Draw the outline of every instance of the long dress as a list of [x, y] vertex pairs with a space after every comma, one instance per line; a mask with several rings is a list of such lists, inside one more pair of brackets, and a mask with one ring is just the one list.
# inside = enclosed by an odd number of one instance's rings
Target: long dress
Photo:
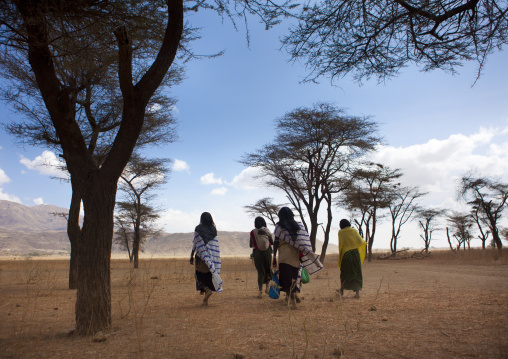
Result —
[[[250, 247], [254, 248], [253, 252], [253, 256], [255, 267], [257, 271], [258, 277], [258, 287], [261, 288], [263, 284], [269, 283], [272, 277], [271, 265], [272, 259], [272, 249], [270, 245], [267, 249], [263, 251], [259, 249], [256, 240], [256, 235], [254, 229], [250, 234]], [[264, 228], [268, 235], [269, 235], [270, 240], [272, 235], [268, 229]]]
[[196, 262], [195, 260], [196, 269], [195, 273], [196, 279], [196, 290], [201, 291], [205, 290], [208, 288], [219, 293], [222, 292], [222, 279], [220, 278], [221, 262], [219, 244], [217, 238], [212, 239], [205, 242], [197, 232], [195, 232], [192, 251], [196, 253]]
[[362, 289], [363, 285], [362, 265], [365, 257], [365, 253], [366, 243], [355, 228], [347, 227], [339, 230], [339, 265], [340, 271], [341, 289], [348, 290], [358, 291]]
[[361, 290], [363, 286], [363, 282], [362, 267], [360, 256], [358, 249], [353, 249], [346, 252], [343, 257], [342, 262], [340, 274], [341, 288], [345, 290], [350, 290], [357, 291]]
[[287, 230], [276, 224], [274, 232], [275, 240], [281, 242], [278, 249], [279, 253], [279, 280], [283, 291], [287, 293], [295, 293], [300, 290], [301, 284], [301, 274], [302, 268], [306, 268], [309, 275], [316, 273], [324, 267], [319, 260], [319, 256], [312, 252], [312, 248], [307, 231], [302, 223], [298, 222], [300, 228], [295, 238], [292, 237]]

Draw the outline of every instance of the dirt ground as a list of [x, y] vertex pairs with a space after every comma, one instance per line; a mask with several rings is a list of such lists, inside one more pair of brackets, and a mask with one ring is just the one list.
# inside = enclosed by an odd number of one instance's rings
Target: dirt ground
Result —
[[306, 358], [508, 358], [508, 253], [495, 261], [492, 252], [471, 255], [450, 253], [419, 260], [375, 260], [364, 264], [364, 287], [359, 300], [350, 292], [341, 297], [337, 295], [339, 271], [336, 267], [337, 256], [328, 256], [324, 270], [311, 277], [310, 283], [304, 285], [301, 294], [304, 298], [296, 310], [291, 310], [280, 300], [257, 298], [257, 274], [250, 259], [224, 258], [221, 276], [224, 281], [224, 293], [211, 295], [209, 307], [201, 306], [202, 297], [194, 289], [193, 267], [185, 259], [141, 259], [139, 270], [132, 270], [127, 260], [112, 260], [112, 329], [101, 337], [78, 337], [70, 334], [74, 324], [75, 291], [66, 289], [68, 260], [0, 260], [0, 357], [8, 358]]

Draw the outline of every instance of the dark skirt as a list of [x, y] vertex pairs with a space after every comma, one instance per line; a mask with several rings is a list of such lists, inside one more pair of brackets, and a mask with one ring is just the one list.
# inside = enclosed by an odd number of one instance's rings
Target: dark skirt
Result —
[[196, 285], [196, 290], [203, 292], [208, 288], [212, 290], [212, 291], [216, 291], [212, 281], [212, 273], [210, 272], [205, 273], [197, 271], [195, 271]]
[[258, 286], [260, 287], [264, 284], [270, 282], [272, 276], [271, 267], [272, 257], [272, 253], [271, 248], [265, 251], [261, 251], [257, 249], [254, 249], [254, 262], [258, 275]]
[[296, 286], [296, 281], [298, 277], [299, 268], [297, 268], [285, 263], [279, 263], [279, 280], [282, 291], [288, 294], [291, 293], [295, 293], [300, 290]]
[[340, 277], [341, 283], [341, 288], [344, 290], [349, 290], [358, 291], [362, 289], [363, 284], [363, 280], [360, 255], [357, 249], [353, 249], [346, 252], [343, 257], [341, 265]]

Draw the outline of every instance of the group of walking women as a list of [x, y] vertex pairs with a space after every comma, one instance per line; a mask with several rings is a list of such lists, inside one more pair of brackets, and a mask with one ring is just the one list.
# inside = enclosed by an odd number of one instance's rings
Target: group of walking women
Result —
[[[301, 276], [304, 268], [310, 276], [323, 268], [318, 255], [313, 252], [308, 233], [303, 224], [295, 220], [293, 212], [287, 207], [282, 207], [278, 213], [279, 220], [275, 227], [273, 235], [267, 227], [266, 222], [262, 217], [257, 217], [254, 223], [255, 227], [250, 233], [250, 246], [253, 250], [252, 256], [258, 275], [259, 298], [263, 297], [263, 291], [268, 294], [270, 284], [272, 280], [272, 268], [278, 268], [279, 290], [287, 295], [284, 300], [293, 310], [300, 301], [298, 294], [301, 288]], [[216, 228], [210, 213], [205, 212], [201, 215], [200, 223], [195, 230], [190, 263], [195, 265], [196, 290], [204, 296], [202, 305], [207, 306], [210, 297], [214, 292], [221, 293], [223, 281], [220, 277], [221, 260]], [[341, 286], [338, 292], [343, 295], [344, 290], [354, 290], [356, 298], [359, 298], [359, 292], [362, 288], [363, 280], [361, 268], [365, 254], [366, 243], [358, 233], [344, 218], [340, 221], [339, 242], [339, 262]]]

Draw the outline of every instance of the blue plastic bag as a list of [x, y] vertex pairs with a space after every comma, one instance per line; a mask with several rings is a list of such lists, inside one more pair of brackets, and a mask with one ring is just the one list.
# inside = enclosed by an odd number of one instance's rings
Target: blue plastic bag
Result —
[[280, 284], [278, 276], [279, 271], [277, 270], [273, 275], [270, 283], [270, 287], [269, 292], [268, 294], [270, 298], [274, 299], [278, 299], [280, 295]]

